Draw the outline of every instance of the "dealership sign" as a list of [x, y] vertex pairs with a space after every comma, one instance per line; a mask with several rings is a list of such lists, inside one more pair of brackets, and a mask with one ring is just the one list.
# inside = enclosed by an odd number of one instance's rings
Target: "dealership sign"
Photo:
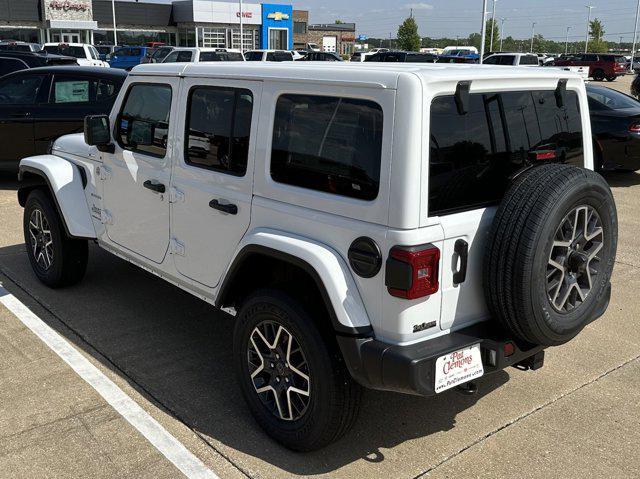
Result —
[[45, 15], [45, 20], [83, 21], [92, 21], [92, 7], [91, 0], [43, 0], [43, 4]]
[[267, 18], [276, 21], [288, 20], [290, 18], [289, 14], [284, 13], [280, 12], [272, 12], [267, 15]]

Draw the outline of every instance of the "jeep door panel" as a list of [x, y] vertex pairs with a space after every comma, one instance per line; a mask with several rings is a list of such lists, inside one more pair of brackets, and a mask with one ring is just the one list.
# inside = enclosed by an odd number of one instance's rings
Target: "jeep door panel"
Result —
[[109, 239], [124, 248], [140, 255], [155, 263], [162, 263], [167, 252], [169, 241], [169, 187], [171, 172], [171, 158], [175, 137], [169, 134], [179, 110], [178, 101], [180, 79], [174, 78], [136, 80], [126, 84], [127, 89], [119, 111], [112, 112], [110, 120], [115, 137], [114, 153], [103, 153], [104, 163], [107, 170], [107, 178], [104, 182], [103, 199], [107, 225], [106, 229]]
[[184, 135], [184, 144], [175, 151], [172, 184], [172, 193], [175, 197], [171, 207], [171, 235], [173, 243], [175, 268], [184, 276], [208, 287], [216, 287], [238, 244], [247, 230], [250, 223], [255, 146], [258, 136], [258, 115], [263, 83], [252, 81], [217, 80], [186, 78], [184, 82], [180, 103], [178, 131], [180, 136]]

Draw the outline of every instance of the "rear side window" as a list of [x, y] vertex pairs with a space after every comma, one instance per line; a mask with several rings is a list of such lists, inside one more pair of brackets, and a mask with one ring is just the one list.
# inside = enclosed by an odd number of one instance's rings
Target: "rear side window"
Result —
[[85, 78], [63, 77], [56, 76], [53, 86], [51, 102], [56, 104], [63, 103], [88, 103], [94, 97], [97, 86], [97, 80]]
[[537, 56], [529, 55], [525, 55], [527, 56], [522, 56], [520, 60], [520, 65], [539, 65], [539, 60]]
[[35, 103], [39, 93], [42, 84], [45, 77], [42, 75], [27, 75], [19, 74], [0, 82], [0, 104], [11, 105], [30, 105]]
[[129, 90], [118, 119], [118, 126], [117, 137], [122, 148], [132, 151], [143, 153], [151, 156], [164, 157], [166, 153], [172, 94], [170, 85], [156, 84], [134, 84]]
[[239, 176], [244, 176], [246, 172], [250, 138], [253, 103], [253, 97], [251, 91], [244, 89], [216, 88], [212, 87], [198, 87], [191, 90], [188, 107], [188, 121], [186, 129], [187, 142], [185, 156], [186, 162], [191, 165], [210, 169]]
[[381, 107], [372, 101], [347, 98], [288, 94], [279, 98], [276, 107], [271, 163], [271, 177], [278, 182], [329, 193], [365, 200], [376, 199], [379, 189], [383, 127], [383, 112]]
[[293, 55], [289, 52], [269, 52], [266, 59], [267, 61], [276, 62], [293, 61]]
[[26, 63], [21, 60], [17, 59], [5, 58], [0, 58], [0, 76], [17, 71], [23, 70], [29, 68]]
[[262, 61], [263, 56], [263, 52], [258, 52], [254, 51], [252, 52], [246, 52], [245, 55], [245, 60], [248, 61]]
[[78, 46], [58, 45], [48, 45], [43, 48], [48, 53], [74, 57], [82, 59], [86, 59], [86, 55], [83, 47]]
[[438, 97], [432, 103], [431, 115], [429, 199], [429, 216], [444, 215], [494, 205], [502, 199], [510, 183], [510, 177], [524, 167], [541, 162], [560, 162], [583, 167], [583, 139], [578, 98], [575, 92], [567, 91], [565, 106], [560, 109], [557, 105], [554, 91], [523, 91], [492, 94], [470, 94], [469, 112], [464, 116], [458, 113], [453, 95]]

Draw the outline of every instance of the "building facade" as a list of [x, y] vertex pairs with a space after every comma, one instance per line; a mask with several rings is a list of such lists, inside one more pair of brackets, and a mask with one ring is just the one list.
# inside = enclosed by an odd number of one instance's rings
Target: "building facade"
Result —
[[308, 42], [317, 44], [322, 51], [329, 52], [334, 52], [344, 56], [351, 56], [355, 50], [356, 30], [356, 23], [338, 23], [336, 24], [327, 24], [309, 25]]
[[306, 49], [309, 42], [308, 25], [309, 27], [309, 12], [304, 10], [293, 10], [293, 49]]
[[[246, 50], [261, 48], [293, 49], [293, 11], [290, 5], [243, 3], [243, 11], [239, 12], [239, 2], [203, 0], [143, 0], [139, 1], [119, 0], [114, 3], [109, 0], [0, 0], [0, 40], [15, 40], [39, 43], [52, 42], [105, 44], [138, 45], [150, 42], [162, 42], [170, 45], [227, 48], [241, 48], [240, 33], [242, 23], [242, 47]], [[114, 36], [113, 7], [115, 6], [116, 29]]]

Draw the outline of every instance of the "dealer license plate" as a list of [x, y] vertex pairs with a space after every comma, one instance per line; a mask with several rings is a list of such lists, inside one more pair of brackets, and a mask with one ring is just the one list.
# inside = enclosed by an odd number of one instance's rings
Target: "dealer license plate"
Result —
[[476, 344], [467, 348], [452, 352], [438, 358], [436, 362], [435, 383], [435, 392], [440, 393], [482, 376], [484, 372], [481, 355], [480, 344]]

